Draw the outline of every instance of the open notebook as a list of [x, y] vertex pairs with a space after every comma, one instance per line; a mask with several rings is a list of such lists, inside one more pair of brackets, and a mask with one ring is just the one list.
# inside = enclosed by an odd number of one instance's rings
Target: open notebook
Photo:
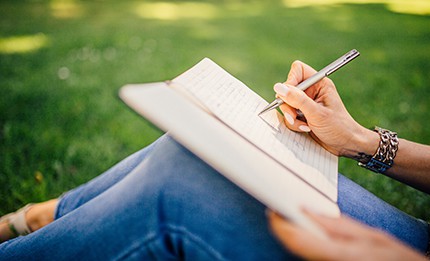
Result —
[[304, 207], [331, 216], [339, 216], [337, 204], [337, 169], [338, 159], [325, 150], [306, 134], [292, 132], [285, 127], [280, 112], [273, 110], [258, 117], [258, 114], [268, 103], [244, 84], [206, 57], [190, 69], [172, 80], [163, 82], [140, 84], [130, 84], [121, 88], [120, 97], [129, 106], [161, 129], [168, 132], [178, 141], [226, 177], [272, 209], [315, 232], [320, 233], [316, 227], [304, 216], [300, 209]]

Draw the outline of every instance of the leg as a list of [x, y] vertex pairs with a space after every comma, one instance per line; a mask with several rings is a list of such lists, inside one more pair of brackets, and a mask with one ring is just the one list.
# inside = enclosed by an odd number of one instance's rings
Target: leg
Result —
[[58, 218], [72, 211], [100, 194], [121, 180], [135, 169], [147, 156], [158, 142], [162, 141], [167, 136], [162, 136], [158, 140], [141, 150], [129, 156], [99, 176], [84, 184], [62, 195], [56, 210], [55, 218]]
[[339, 197], [338, 204], [342, 212], [370, 226], [381, 229], [391, 234], [412, 247], [424, 254], [427, 250], [429, 239], [428, 227], [427, 223], [410, 216], [388, 204], [344, 176], [339, 175]]
[[[132, 171], [150, 152], [157, 141], [141, 150], [133, 154], [111, 168], [101, 175], [87, 183], [80, 186], [68, 192], [61, 197], [63, 198], [67, 198], [67, 207], [62, 204], [65, 200], [60, 201], [57, 199], [53, 199], [45, 202], [34, 204], [24, 213], [25, 217], [24, 221], [27, 225], [30, 231], [35, 231], [52, 222], [54, 219], [66, 214], [95, 197], [119, 181]], [[16, 236], [13, 231], [10, 230], [7, 223], [0, 223], [0, 243]], [[163, 140], [162, 136], [159, 140]]]
[[[137, 258], [171, 260], [175, 257], [184, 257], [208, 259], [285, 259], [288, 255], [273, 239], [267, 230], [263, 206], [248, 195], [223, 178], [216, 172], [173, 141], [167, 140], [158, 146], [148, 159], [128, 176], [92, 200], [54, 222], [48, 226], [26, 237], [15, 239], [0, 246], [0, 258], [42, 258], [48, 256], [52, 258], [73, 257], [90, 259]], [[361, 208], [362, 196], [376, 201], [371, 206], [376, 206], [377, 200], [372, 198], [369, 193], [345, 178], [340, 177], [339, 205], [344, 212], [354, 216], [354, 212], [346, 207], [350, 203], [357, 208]], [[398, 211], [388, 207], [386, 215], [400, 217], [395, 220], [401, 220], [404, 215], [398, 215]], [[377, 219], [369, 223], [379, 227], [381, 221]], [[403, 221], [415, 223], [409, 216]], [[355, 192], [357, 197], [348, 197]], [[423, 242], [414, 238], [410, 241]], [[358, 214], [358, 218], [365, 219]]]
[[47, 257], [60, 260], [65, 258], [107, 260], [114, 259], [171, 260], [187, 259], [194, 260], [281, 260], [292, 258], [269, 233], [265, 215], [265, 207], [226, 179], [177, 143], [170, 139], [166, 139], [157, 145], [149, 156], [127, 176], [104, 192], [45, 227], [25, 237], [17, 238], [0, 245], [0, 259], [7, 258], [14, 260], [30, 258], [43, 259]]

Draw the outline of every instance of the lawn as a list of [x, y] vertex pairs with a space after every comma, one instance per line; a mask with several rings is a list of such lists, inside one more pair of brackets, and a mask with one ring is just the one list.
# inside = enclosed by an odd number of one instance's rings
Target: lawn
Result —
[[[274, 99], [273, 83], [285, 80], [291, 62], [299, 58], [318, 69], [350, 49], [357, 48], [361, 53], [360, 57], [331, 77], [335, 82], [348, 110], [359, 122], [368, 127], [376, 125], [397, 131], [401, 137], [430, 145], [430, 121], [428, 121], [430, 89], [430, 17], [423, 7], [412, 10], [378, 3], [356, 4], [352, 1], [319, 1], [335, 3], [326, 5], [306, 4], [312, 1], [227, 1], [84, 1], [16, 1], [0, 1], [0, 172], [0, 216], [28, 202], [46, 200], [93, 178], [126, 156], [152, 142], [163, 133], [130, 110], [118, 99], [117, 92], [122, 85], [129, 83], [158, 81], [173, 78], [204, 57], [211, 58], [268, 100]], [[376, 175], [357, 167], [355, 161], [340, 159], [339, 170], [385, 200], [406, 212], [426, 220], [430, 219], [429, 196], [381, 175]], [[411, 5], [417, 1], [402, 1]]]

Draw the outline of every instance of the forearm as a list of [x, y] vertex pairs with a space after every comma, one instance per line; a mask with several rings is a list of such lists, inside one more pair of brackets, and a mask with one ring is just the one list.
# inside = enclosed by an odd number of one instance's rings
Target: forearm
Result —
[[[420, 144], [403, 139], [399, 139], [398, 151], [392, 167], [386, 171], [385, 175], [430, 194], [430, 146]], [[342, 156], [358, 159], [362, 154], [373, 155], [378, 147], [379, 139], [379, 135], [373, 131], [365, 129], [360, 129], [357, 133], [356, 137], [353, 143], [355, 145], [344, 152]]]
[[403, 139], [399, 139], [399, 148], [393, 166], [385, 174], [390, 177], [430, 194], [430, 146], [419, 144]]

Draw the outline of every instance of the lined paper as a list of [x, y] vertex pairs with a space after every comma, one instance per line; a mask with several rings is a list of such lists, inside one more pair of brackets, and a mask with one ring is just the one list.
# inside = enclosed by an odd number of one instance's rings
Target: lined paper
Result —
[[185, 91], [201, 104], [212, 114], [249, 141], [318, 190], [333, 200], [337, 202], [337, 157], [329, 153], [306, 134], [290, 131], [283, 122], [282, 115], [275, 110], [265, 113], [261, 117], [257, 115], [268, 103], [244, 84], [206, 57], [193, 67], [173, 80], [173, 85]]

